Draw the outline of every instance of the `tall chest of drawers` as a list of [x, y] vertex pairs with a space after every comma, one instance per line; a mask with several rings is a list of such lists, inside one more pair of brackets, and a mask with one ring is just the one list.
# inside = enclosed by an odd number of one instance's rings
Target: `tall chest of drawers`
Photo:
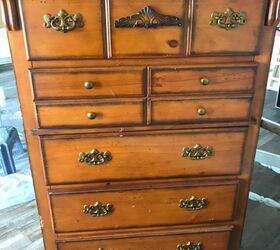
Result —
[[148, 250], [239, 250], [251, 172], [258, 133], [274, 33], [278, 18], [280, 1], [274, 0], [66, 0], [1, 0], [2, 7], [10, 41], [16, 76], [42, 229], [46, 249]]

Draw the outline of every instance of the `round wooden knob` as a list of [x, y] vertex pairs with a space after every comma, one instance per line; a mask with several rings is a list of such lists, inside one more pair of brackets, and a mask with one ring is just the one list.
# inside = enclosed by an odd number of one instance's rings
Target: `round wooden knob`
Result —
[[197, 113], [201, 116], [206, 115], [207, 112], [205, 108], [199, 108], [197, 111]]
[[96, 118], [96, 114], [94, 112], [91, 112], [87, 113], [87, 115], [88, 119], [93, 120]]
[[90, 81], [86, 81], [84, 84], [84, 87], [87, 89], [92, 89], [94, 87], [94, 83]]
[[202, 85], [208, 85], [210, 82], [208, 78], [204, 77], [202, 79], [201, 77], [201, 81], [200, 79]]

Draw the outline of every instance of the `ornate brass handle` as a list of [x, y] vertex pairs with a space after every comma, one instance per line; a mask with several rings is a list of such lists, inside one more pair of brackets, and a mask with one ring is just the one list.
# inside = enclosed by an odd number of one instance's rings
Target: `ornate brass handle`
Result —
[[201, 84], [204, 85], [208, 85], [210, 82], [208, 78], [206, 77], [204, 77], [200, 79]]
[[74, 30], [75, 28], [79, 28], [83, 27], [84, 24], [82, 15], [80, 13], [74, 14], [68, 14], [64, 9], [60, 10], [59, 11], [57, 15], [48, 14], [44, 15], [44, 19], [45, 23], [44, 24], [45, 28], [51, 28], [57, 31], [60, 31], [64, 33]]
[[79, 162], [86, 163], [86, 164], [91, 166], [94, 165], [100, 165], [106, 162], [111, 160], [112, 158], [112, 156], [110, 152], [108, 151], [103, 152], [99, 152], [97, 149], [93, 149], [92, 151], [87, 153], [83, 152], [82, 151], [79, 155]]
[[181, 244], [177, 245], [177, 246], [176, 250], [202, 250], [203, 245], [201, 243], [197, 243], [189, 242], [185, 244]]
[[92, 112], [88, 112], [87, 115], [88, 119], [93, 120], [95, 119], [97, 115], [95, 114], [97, 113]]
[[197, 111], [198, 115], [203, 116], [207, 114], [207, 110], [204, 108], [199, 108]]
[[114, 209], [112, 204], [102, 204], [102, 203], [98, 201], [93, 205], [84, 205], [84, 210], [82, 211], [86, 214], [88, 214], [93, 217], [97, 217], [104, 216], [108, 215], [112, 213]]
[[190, 197], [192, 198], [186, 199], [182, 199], [180, 200], [179, 205], [180, 208], [184, 208], [190, 211], [199, 210], [207, 206], [208, 204], [208, 200], [204, 198], [198, 198], [194, 196]]
[[210, 23], [211, 25], [215, 25], [221, 28], [226, 30], [230, 30], [239, 27], [240, 25], [244, 25], [246, 22], [246, 14], [243, 12], [237, 12], [233, 11], [230, 7], [223, 12], [216, 12], [216, 11], [212, 13]]
[[182, 20], [179, 18], [175, 16], [164, 15], [159, 13], [153, 8], [149, 6], [145, 6], [147, 7], [142, 8], [139, 12], [131, 16], [123, 17], [115, 21], [115, 27], [118, 28], [134, 28], [136, 27], [141, 28], [154, 28], [162, 26], [182, 26], [183, 24]]
[[92, 89], [94, 87], [94, 83], [90, 81], [86, 81], [84, 84], [84, 87], [87, 89]]
[[182, 153], [182, 157], [187, 157], [193, 160], [202, 160], [213, 155], [214, 152], [212, 147], [210, 146], [203, 147], [202, 145], [198, 144], [197, 144], [193, 147], [187, 147], [183, 148]]

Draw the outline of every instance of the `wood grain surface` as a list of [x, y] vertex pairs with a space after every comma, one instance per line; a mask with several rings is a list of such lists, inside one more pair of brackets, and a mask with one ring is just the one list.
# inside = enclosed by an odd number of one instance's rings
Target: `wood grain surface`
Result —
[[[229, 175], [238, 174], [242, 168], [243, 148], [246, 138], [246, 131], [224, 132], [215, 130], [210, 132], [203, 131], [202, 133], [175, 132], [166, 134], [148, 134], [131, 136], [125, 133], [113, 136], [89, 136], [85, 138], [70, 137], [62, 139], [54, 139], [46, 137], [42, 140], [43, 152], [47, 181], [52, 184], [94, 182], [120, 180], [145, 179], [149, 179], [173, 177], [198, 176]], [[79, 152], [89, 152], [95, 148], [101, 152], [108, 151], [112, 153], [112, 160], [101, 165], [97, 166], [88, 166], [87, 164], [79, 162]], [[213, 155], [208, 158], [201, 160], [191, 160], [190, 158], [182, 157], [182, 148], [195, 146], [196, 144], [200, 144], [205, 147], [210, 145], [213, 149]]]

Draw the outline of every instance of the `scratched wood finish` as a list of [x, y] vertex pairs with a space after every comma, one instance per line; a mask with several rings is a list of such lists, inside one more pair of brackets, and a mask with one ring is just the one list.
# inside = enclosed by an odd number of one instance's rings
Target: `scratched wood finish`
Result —
[[[152, 67], [152, 94], [156, 95], [161, 94], [177, 94], [210, 93], [214, 91], [217, 92], [240, 92], [242, 91], [247, 92], [251, 92], [253, 91], [255, 75], [255, 68], [212, 68], [202, 69], [204, 68], [192, 69], [173, 68], [167, 69], [155, 69], [154, 71]], [[210, 81], [207, 85], [203, 85], [201, 81], [204, 77]]]
[[[46, 137], [42, 140], [43, 152], [46, 168], [46, 174], [49, 184], [93, 182], [120, 180], [175, 177], [193, 176], [228, 175], [238, 174], [242, 165], [242, 155], [243, 145], [246, 139], [246, 131], [226, 132], [222, 132], [222, 130], [215, 130], [211, 132], [202, 131], [194, 133], [182, 132], [163, 134], [138, 135], [130, 136], [126, 134], [111, 136], [86, 136], [89, 138], [77, 138], [69, 137], [65, 139], [54, 139]], [[94, 147], [102, 152], [110, 151], [112, 155], [112, 160], [101, 165], [97, 166], [89, 166], [78, 161], [80, 152], [90, 152]], [[192, 147], [199, 143], [203, 146], [212, 146], [214, 151], [214, 155], [203, 160], [193, 160], [181, 156], [183, 147]]]
[[[39, 0], [25, 0], [20, 2], [21, 8], [21, 14], [23, 17], [25, 31], [26, 45], [30, 59], [70, 58], [77, 57], [88, 57], [99, 58], [104, 57], [102, 26], [101, 22], [102, 18], [101, 1], [97, 0], [69, 1], [65, 0], [47, 0], [43, 1]], [[80, 13], [83, 17], [85, 24], [82, 28], [77, 28], [73, 31], [66, 33], [60, 31], [56, 31], [52, 28], [46, 29], [44, 26], [44, 15], [47, 14], [57, 15], [60, 10], [63, 9], [69, 13], [67, 14], [75, 14]]]
[[[186, 33], [185, 32], [185, 16], [188, 6], [188, 1], [182, 0], [174, 0], [171, 5], [169, 0], [134, 0], [133, 4], [125, 0], [110, 0], [110, 12], [112, 47], [112, 53], [113, 57], [130, 57], [165, 56], [169, 56], [184, 55], [185, 53], [184, 49], [186, 45], [185, 40]], [[148, 29], [142, 28], [115, 28], [114, 26], [115, 20], [136, 14], [139, 11], [146, 6], [150, 6], [160, 13], [166, 15], [176, 16], [181, 19], [184, 24], [182, 27], [174, 26], [169, 27], [149, 28]], [[172, 47], [172, 41], [174, 45]]]
[[[35, 99], [52, 99], [61, 98], [65, 99], [78, 98], [90, 98], [117, 97], [140, 96], [144, 94], [145, 75], [142, 68], [134, 69], [130, 69], [126, 68], [121, 70], [113, 69], [101, 71], [97, 69], [95, 70], [79, 70], [73, 69], [69, 71], [66, 69], [49, 71], [51, 70], [36, 71], [32, 71], [32, 75]], [[92, 89], [85, 88], [85, 82], [89, 81], [93, 83]]]
[[[175, 250], [178, 244], [187, 244], [189, 241], [195, 243], [199, 243], [199, 242], [203, 245], [203, 249], [212, 250], [223, 250], [227, 248], [229, 242], [230, 234], [229, 230], [224, 232], [221, 232], [185, 234], [181, 233], [181, 234], [158, 236], [143, 237], [123, 239], [101, 240], [88, 240], [80, 242], [69, 242], [61, 243], [63, 242], [57, 244], [59, 250], [75, 250], [102, 249], [106, 250], [110, 249], [119, 250], [149, 250], [153, 249], [168, 250]], [[215, 237], [216, 242], [212, 241]]]
[[[197, 100], [170, 100], [152, 101], [152, 122], [157, 124], [162, 123], [172, 123], [177, 122], [182, 123], [195, 122], [217, 121], [221, 120], [225, 121], [242, 120], [249, 120], [250, 99], [205, 99], [201, 98]], [[203, 115], [199, 115], [198, 110], [202, 108], [206, 110], [206, 113]]]
[[[267, 1], [265, 0], [259, 1], [251, 0], [247, 0], [245, 5], [243, 0], [237, 0], [233, 1], [229, 0], [222, 1], [216, 0], [211, 1], [210, 3], [204, 0], [196, 0], [194, 3], [194, 15], [191, 52], [193, 54], [257, 54], [259, 53], [260, 35], [261, 37], [264, 21], [264, 17], [266, 13]], [[214, 26], [209, 25], [211, 15], [214, 11], [223, 13], [229, 8], [236, 12], [244, 12], [246, 15], [246, 24], [238, 27], [232, 30], [227, 30]]]
[[[116, 229], [136, 227], [141, 227], [165, 225], [178, 225], [195, 224], [205, 222], [211, 223], [225, 221], [231, 221], [233, 218], [234, 204], [237, 188], [235, 184], [200, 187], [182, 187], [158, 189], [105, 192], [99, 192], [71, 194], [53, 194], [50, 196], [54, 221], [55, 232], [66, 232], [85, 231], [105, 229]], [[112, 204], [114, 208], [113, 212], [107, 216], [97, 217], [93, 217], [88, 214], [83, 213], [83, 209], [84, 205], [92, 205], [98, 201], [107, 204]], [[179, 201], [182, 199], [188, 199], [193, 196], [208, 199], [209, 203], [206, 207], [200, 210], [190, 211], [179, 207]]]
[[[124, 103], [120, 102], [114, 103], [97, 103], [90, 105], [75, 105], [41, 106], [37, 106], [40, 127], [44, 128], [55, 127], [85, 127], [108, 126], [116, 126], [123, 125], [121, 126], [143, 125], [144, 121], [144, 114], [145, 114], [143, 102], [138, 101], [132, 101], [129, 103]], [[91, 120], [87, 115], [90, 111], [96, 114], [96, 118]]]

